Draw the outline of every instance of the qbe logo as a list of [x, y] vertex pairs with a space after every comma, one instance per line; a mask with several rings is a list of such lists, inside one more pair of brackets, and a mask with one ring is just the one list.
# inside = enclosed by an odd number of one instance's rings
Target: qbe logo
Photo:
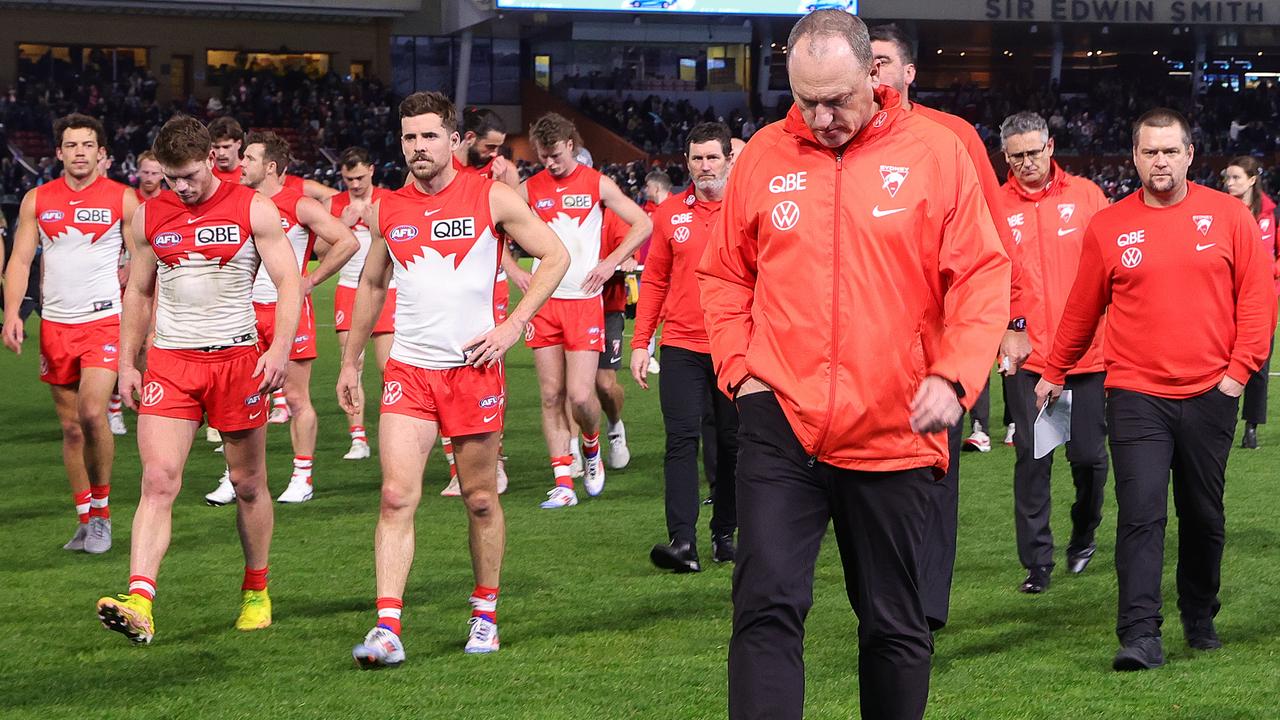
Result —
[[162, 385], [155, 381], [150, 381], [144, 388], [141, 394], [142, 405], [149, 407], [156, 405], [164, 398], [164, 390]]
[[89, 208], [76, 208], [73, 212], [73, 222], [80, 224], [93, 224], [108, 225], [113, 223], [111, 209], [103, 208]]
[[806, 189], [807, 179], [807, 172], [802, 171], [775, 176], [769, 182], [769, 192], [775, 194], [794, 191], [802, 191]]
[[794, 228], [798, 223], [800, 216], [800, 207], [794, 202], [789, 200], [780, 202], [774, 207], [771, 213], [771, 221], [775, 228], [780, 231], [788, 231]]
[[693, 219], [693, 213], [691, 212], [682, 213], [671, 215], [671, 225], [677, 225], [691, 223]]
[[403, 390], [400, 382], [396, 381], [389, 381], [384, 384], [384, 389], [382, 403], [385, 405], [392, 405], [398, 402], [403, 396]]
[[574, 195], [566, 195], [562, 197], [562, 207], [566, 209], [590, 209], [594, 203], [591, 195], [587, 194], [576, 194]]
[[217, 226], [206, 226], [198, 228], [195, 233], [195, 245], [200, 246], [226, 244], [233, 244], [237, 245], [241, 243], [240, 227], [236, 225], [221, 225]]
[[398, 225], [391, 230], [387, 237], [391, 242], [403, 242], [417, 237], [419, 231], [417, 227], [412, 225]]
[[182, 237], [178, 232], [166, 232], [158, 234], [152, 241], [152, 246], [161, 249], [175, 246], [181, 243]]
[[432, 222], [430, 231], [431, 239], [436, 240], [466, 239], [475, 237], [475, 217], [464, 217], [462, 218], [443, 219]]

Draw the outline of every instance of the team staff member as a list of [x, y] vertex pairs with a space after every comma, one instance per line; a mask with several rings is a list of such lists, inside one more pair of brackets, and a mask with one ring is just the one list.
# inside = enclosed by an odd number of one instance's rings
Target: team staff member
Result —
[[650, 251], [642, 277], [643, 292], [638, 303], [630, 364], [632, 376], [643, 389], [648, 389], [649, 344], [663, 315], [663, 368], [659, 391], [667, 438], [664, 465], [666, 515], [669, 544], [654, 545], [649, 557], [657, 567], [679, 573], [700, 571], [696, 542], [696, 527], [701, 501], [699, 490], [698, 449], [705, 411], [710, 406], [717, 437], [717, 469], [723, 482], [717, 486], [710, 525], [714, 561], [723, 562], [734, 560], [734, 531], [736, 527], [734, 479], [737, 447], [737, 412], [729, 398], [718, 391], [695, 274], [721, 210], [731, 159], [730, 131], [724, 124], [707, 122], [692, 127], [686, 140], [687, 163], [692, 184], [691, 192], [672, 197], [655, 209]]
[[[1267, 253], [1274, 260], [1277, 256], [1275, 217], [1276, 204], [1265, 193], [1259, 183], [1262, 173], [1262, 165], [1257, 159], [1250, 156], [1240, 156], [1232, 159], [1222, 173], [1224, 191], [1243, 202], [1258, 223], [1263, 244]], [[1270, 360], [1270, 355], [1259, 370], [1250, 377], [1243, 395], [1243, 418], [1246, 424], [1240, 447], [1247, 449], [1258, 449], [1257, 425], [1266, 423]], [[1276, 266], [1274, 273], [1276, 277], [1276, 292], [1280, 296], [1280, 266]]]
[[116, 387], [120, 336], [121, 288], [118, 263], [122, 253], [133, 248], [132, 219], [138, 203], [132, 189], [106, 178], [101, 171], [107, 137], [98, 119], [74, 113], [55, 122], [54, 137], [57, 158], [63, 165], [63, 176], [27, 192], [20, 206], [11, 259], [6, 267], [3, 342], [10, 350], [21, 354], [25, 324], [21, 309], [37, 249], [41, 255], [43, 302], [40, 327], [40, 380], [49, 385], [62, 431], [62, 457], [80, 523], [63, 549], [103, 554], [112, 546], [109, 495], [115, 446], [107, 415], [109, 399]]
[[[1021, 112], [1008, 117], [1001, 126], [1002, 145], [1010, 170], [996, 220], [1014, 233], [1021, 255], [1024, 307], [1033, 348], [1022, 369], [1008, 377], [1012, 392], [1005, 395], [1019, 431], [1015, 436], [1014, 515], [1019, 559], [1028, 574], [1018, 589], [1025, 593], [1040, 593], [1049, 586], [1053, 562], [1053, 537], [1050, 528], [1052, 453], [1038, 460], [1034, 456], [1036, 410], [1034, 388], [1041, 374], [1077, 271], [1084, 230], [1094, 215], [1109, 204], [1100, 188], [1088, 180], [1065, 172], [1053, 159], [1054, 144], [1044, 119], [1035, 113]], [[1066, 381], [1072, 390], [1071, 439], [1065, 448], [1077, 495], [1071, 512], [1072, 530], [1066, 556], [1069, 572], [1083, 573], [1097, 548], [1093, 538], [1100, 521], [1108, 466], [1104, 409], [1104, 381], [1101, 327]]]
[[[964, 447], [989, 450], [989, 386], [985, 383], [971, 404], [971, 416], [983, 423], [967, 441], [963, 437], [963, 423], [954, 424], [948, 431], [950, 462], [942, 482], [936, 485], [937, 502], [927, 529], [929, 535], [921, 572], [926, 615], [934, 631], [944, 626], [949, 617], [949, 600], [957, 545], [960, 454]], [[1000, 183], [992, 167], [985, 145], [972, 125], [962, 118], [913, 102], [909, 98], [909, 88], [916, 76], [914, 40], [895, 24], [886, 24], [870, 29], [872, 52], [879, 66], [879, 82], [895, 89], [901, 98], [903, 109], [945, 127], [959, 139], [973, 163], [982, 195], [993, 218], [1001, 198]], [[1026, 326], [1019, 255], [1011, 233], [997, 222], [996, 230], [1011, 262], [1010, 318], [998, 353], [1009, 360], [1009, 372], [1015, 372], [1031, 351]]]
[[722, 215], [697, 273], [719, 387], [736, 398], [740, 417], [737, 497], [739, 532], [734, 586], [734, 628], [729, 650], [729, 714], [731, 718], [800, 718], [803, 707], [803, 621], [811, 603], [814, 564], [829, 521], [834, 520], [852, 606], [859, 617], [861, 710], [863, 718], [920, 718], [925, 710], [933, 645], [922, 599], [920, 564], [935, 498], [934, 486], [949, 465], [945, 430], [963, 414], [960, 398], [977, 398], [1007, 325], [1010, 269], [970, 161], [958, 138], [937, 124], [902, 109], [900, 94], [879, 79], [863, 21], [843, 11], [821, 10], [800, 19], [789, 37], [788, 74], [796, 104], [785, 119], [754, 134], [732, 171]]
[[[146, 241], [138, 243], [127, 293], [121, 333], [120, 389], [128, 404], [140, 412], [137, 430], [142, 467], [141, 496], [133, 522], [128, 594], [101, 598], [96, 606], [102, 625], [138, 643], [149, 643], [156, 631], [152, 610], [159, 568], [171, 542], [172, 504], [180, 491], [184, 464], [202, 417], [221, 432], [238, 502], [238, 527], [245, 557], [241, 610], [235, 627], [246, 632], [270, 626], [273, 617], [267, 589], [273, 518], [265, 468], [265, 393], [282, 384], [301, 305], [300, 277], [274, 204], [244, 185], [222, 182], [213, 173], [211, 142], [206, 128], [191, 117], [172, 117], [158, 133], [153, 148], [173, 192], [145, 204], [134, 216], [134, 232]], [[257, 348], [251, 288], [258, 266], [265, 266], [279, 290], [275, 322], [278, 337], [263, 353]], [[144, 376], [133, 366], [154, 310], [155, 330]]]
[[1179, 527], [1177, 583], [1184, 634], [1190, 647], [1208, 651], [1222, 646], [1215, 629], [1225, 528], [1223, 501], [1225, 472], [1243, 386], [1265, 360], [1276, 314], [1269, 259], [1261, 245], [1258, 225], [1239, 200], [1185, 180], [1194, 155], [1189, 124], [1178, 112], [1161, 108], [1147, 112], [1133, 124], [1134, 161], [1143, 188], [1095, 216], [1086, 232], [1080, 265], [1042, 380], [1035, 386], [1038, 404], [1059, 396], [1067, 373], [1086, 354], [1103, 311], [1108, 314], [1104, 353], [1108, 394], [1107, 417], [1116, 482], [1117, 514], [1116, 566], [1119, 583], [1117, 632], [1122, 646], [1112, 664], [1117, 671], [1156, 668], [1164, 663], [1161, 639], [1161, 581], [1170, 472]]

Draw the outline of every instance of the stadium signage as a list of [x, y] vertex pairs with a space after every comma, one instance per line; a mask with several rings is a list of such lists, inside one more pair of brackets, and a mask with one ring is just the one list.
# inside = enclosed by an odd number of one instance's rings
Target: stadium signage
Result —
[[1259, 24], [1274, 21], [1267, 16], [1268, 3], [1256, 0], [985, 0], [985, 19], [990, 20], [1081, 22], [1093, 22]]

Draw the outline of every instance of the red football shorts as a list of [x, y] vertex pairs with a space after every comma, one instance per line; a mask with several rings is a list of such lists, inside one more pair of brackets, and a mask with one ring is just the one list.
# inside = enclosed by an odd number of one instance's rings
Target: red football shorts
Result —
[[588, 299], [548, 299], [526, 328], [525, 340], [528, 347], [537, 348], [562, 345], [566, 351], [584, 351], [601, 352], [604, 348], [604, 317], [601, 299], [597, 297]]
[[383, 374], [384, 384], [381, 406], [382, 414], [402, 414], [438, 423], [442, 434], [451, 438], [502, 431], [505, 403], [504, 369], [501, 363], [489, 369], [464, 366], [446, 369], [426, 369], [414, 367], [393, 358], [389, 360]]
[[42, 320], [40, 335], [40, 380], [51, 385], [66, 385], [79, 383], [82, 368], [94, 367], [107, 369], [113, 372], [118, 372], [118, 347], [120, 339], [120, 321], [119, 314], [91, 322], [72, 324]]
[[[347, 332], [351, 330], [352, 311], [354, 307], [356, 289], [338, 285], [335, 291], [334, 302], [335, 306], [334, 317], [335, 329], [339, 332]], [[390, 288], [387, 292], [383, 308], [375, 323], [372, 335], [387, 334], [394, 332], [394, 316], [396, 300], [396, 288]]]
[[[294, 361], [314, 359], [318, 357], [316, 344], [314, 307], [309, 296], [304, 300], [301, 314], [290, 353], [289, 359]], [[264, 304], [254, 302], [254, 308], [256, 317], [258, 340], [261, 351], [265, 352], [274, 341], [275, 304]]]
[[255, 345], [208, 352], [197, 350], [178, 350], [154, 348], [148, 353], [148, 367], [144, 374], [139, 413], [199, 422], [207, 416], [210, 427], [226, 432], [250, 429], [262, 426], [267, 422], [268, 402], [256, 391], [263, 378], [252, 376], [261, 353]]

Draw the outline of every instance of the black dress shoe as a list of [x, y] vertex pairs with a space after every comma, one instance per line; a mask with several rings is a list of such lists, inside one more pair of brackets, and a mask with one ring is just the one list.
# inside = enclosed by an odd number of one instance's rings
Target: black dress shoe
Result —
[[1212, 619], [1190, 621], [1183, 618], [1184, 634], [1188, 645], [1193, 649], [1207, 651], [1215, 650], [1222, 648], [1222, 643], [1218, 636]]
[[1036, 566], [1028, 569], [1028, 575], [1018, 589], [1020, 592], [1030, 594], [1038, 594], [1044, 592], [1048, 587], [1050, 583], [1051, 566]]
[[695, 548], [689, 543], [672, 540], [670, 544], [660, 544], [653, 547], [650, 554], [651, 562], [658, 568], [672, 571], [678, 574], [684, 573], [699, 572], [701, 569]]
[[712, 539], [713, 555], [713, 560], [717, 563], [734, 562], [736, 555], [736, 546], [732, 534], [725, 535], [713, 535]]
[[1086, 569], [1097, 549], [1095, 543], [1091, 543], [1080, 550], [1073, 550], [1068, 547], [1067, 558], [1067, 566], [1070, 573], [1075, 574], [1080, 574]]
[[1241, 447], [1245, 449], [1258, 449], [1257, 430], [1255, 424], [1247, 423], [1244, 432], [1242, 439]]
[[1154, 636], [1145, 636], [1132, 641], [1122, 646], [1115, 656], [1113, 663], [1113, 669], [1117, 671], [1134, 671], [1158, 668], [1164, 664], [1161, 638]]
[[707, 506], [713, 505], [714, 501], [714, 497], [708, 496], [702, 502], [703, 505], [709, 505]]

